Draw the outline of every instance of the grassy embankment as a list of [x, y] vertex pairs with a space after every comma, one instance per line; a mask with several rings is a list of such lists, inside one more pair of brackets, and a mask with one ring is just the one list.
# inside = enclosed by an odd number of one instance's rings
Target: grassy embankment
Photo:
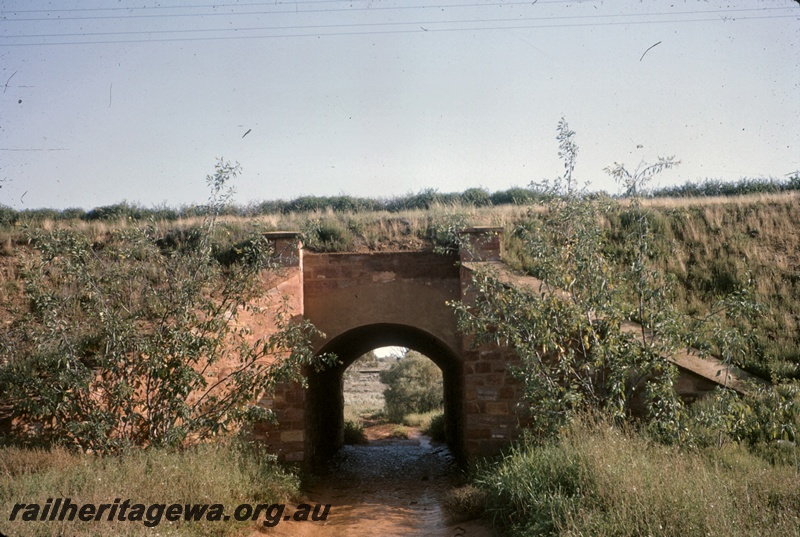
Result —
[[[754, 354], [745, 357], [740, 365], [752, 372], [768, 378], [774, 374], [791, 378], [800, 378], [800, 251], [800, 232], [795, 224], [800, 221], [800, 202], [796, 193], [753, 195], [735, 198], [670, 198], [647, 200], [656, 239], [653, 250], [659, 267], [675, 277], [676, 303], [687, 315], [702, 316], [716, 298], [751, 280], [757, 301], [763, 306], [762, 314], [751, 328], [758, 341]], [[490, 207], [433, 204], [430, 209], [415, 209], [404, 212], [335, 212], [330, 209], [319, 212], [276, 214], [248, 217], [226, 216], [217, 233], [217, 248], [221, 255], [256, 230], [296, 229], [304, 232], [306, 248], [313, 251], [374, 251], [428, 248], [451, 241], [453, 231], [468, 225], [490, 225], [504, 227], [506, 262], [524, 271], [526, 267], [525, 254], [514, 234], [515, 226], [537, 216], [540, 206], [509, 205]], [[0, 288], [0, 303], [20, 293], [21, 287], [12, 253], [23, 241], [21, 224], [1, 229], [3, 282]], [[100, 244], [110, 228], [140, 225], [139, 221], [127, 218], [115, 220], [33, 220], [29, 225], [46, 228], [71, 227], [82, 231]], [[178, 243], [200, 222], [199, 218], [190, 218], [154, 222], [163, 235]], [[610, 249], [627, 232], [623, 211], [609, 215], [605, 223], [610, 237]]]
[[[800, 221], [800, 197], [795, 192], [775, 195], [754, 195], [732, 198], [651, 199], [646, 201], [649, 222], [654, 232], [654, 243], [650, 246], [655, 267], [674, 277], [675, 302], [678, 309], [691, 317], [700, 318], [707, 314], [716, 300], [742, 286], [750, 286], [762, 311], [752, 324], [743, 328], [757, 338], [753, 354], [741, 357], [738, 365], [769, 380], [773, 375], [790, 379], [800, 379], [800, 230], [795, 224]], [[608, 236], [608, 251], [611, 256], [619, 255], [615, 248], [630, 231], [623, 203], [621, 210], [607, 213], [603, 224]], [[516, 268], [526, 270], [527, 254], [508, 226], [505, 241], [506, 261]]]
[[[789, 463], [773, 463], [736, 445], [690, 451], [656, 445], [636, 433], [602, 425], [578, 425], [551, 445], [520, 447], [496, 466], [487, 466], [476, 482], [488, 493], [490, 513], [518, 528], [534, 526], [564, 534], [666, 535], [685, 534], [733, 535], [800, 534], [800, 497], [796, 467]], [[688, 315], [703, 315], [715, 297], [752, 278], [757, 299], [764, 305], [764, 315], [750, 327], [758, 339], [757, 353], [746, 357], [741, 365], [765, 376], [800, 377], [800, 234], [795, 224], [800, 221], [800, 201], [795, 193], [738, 198], [649, 200], [656, 237], [656, 263], [676, 277], [678, 303]], [[254, 458], [226, 448], [205, 448], [178, 453], [146, 452], [103, 460], [59, 451], [35, 452], [7, 448], [0, 452], [0, 499], [3, 505], [69, 495], [75, 501], [108, 502], [121, 495], [143, 502], [213, 501], [231, 505], [275, 501], [292, 496], [297, 482]], [[525, 257], [514, 237], [515, 225], [536, 215], [538, 209], [523, 206], [481, 207], [448, 204], [401, 212], [336, 212], [331, 210], [251, 217], [227, 216], [216, 240], [221, 253], [254, 230], [297, 229], [305, 231], [307, 247], [320, 251], [372, 251], [421, 248], [448, 242], [451, 232], [464, 224], [504, 226], [507, 258], [516, 268], [525, 269]], [[2, 230], [0, 299], [5, 305], [17, 299], [23, 287], [13, 253], [25, 243], [20, 224]], [[134, 220], [43, 220], [30, 224], [47, 228], [67, 226], [83, 230], [99, 243], [111, 227], [138, 225]], [[188, 534], [247, 531], [231, 523], [213, 523], [173, 528]], [[154, 223], [166, 234], [180, 240], [182, 232], [198, 224], [192, 217]], [[61, 527], [25, 523], [11, 527], [4, 523], [0, 529], [17, 534], [59, 534]], [[101, 525], [81, 523], [69, 529], [69, 534], [86, 535], [105, 532]], [[624, 219], [611, 215], [606, 222], [610, 237], [626, 232]], [[144, 531], [135, 524], [114, 528], [114, 533]]]

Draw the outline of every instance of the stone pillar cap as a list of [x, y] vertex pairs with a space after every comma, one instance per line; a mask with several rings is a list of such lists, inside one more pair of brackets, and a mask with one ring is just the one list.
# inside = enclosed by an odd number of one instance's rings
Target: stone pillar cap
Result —
[[289, 239], [301, 236], [303, 234], [299, 231], [271, 231], [265, 232], [262, 235], [268, 239], [276, 240], [281, 239]]
[[501, 236], [504, 228], [495, 226], [475, 226], [461, 230], [458, 234], [464, 237], [459, 250], [459, 257], [461, 262], [486, 261], [499, 261], [502, 257], [502, 245]]
[[469, 234], [473, 234], [495, 232], [502, 232], [504, 228], [497, 226], [472, 226], [472, 227], [461, 229], [459, 233]]

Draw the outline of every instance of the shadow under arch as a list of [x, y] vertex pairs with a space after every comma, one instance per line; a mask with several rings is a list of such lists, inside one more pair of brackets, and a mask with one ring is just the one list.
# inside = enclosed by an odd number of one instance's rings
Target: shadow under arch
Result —
[[427, 332], [418, 328], [400, 324], [378, 323], [358, 327], [341, 334], [325, 344], [317, 353], [334, 353], [341, 363], [324, 371], [309, 371], [306, 407], [306, 436], [309, 441], [310, 459], [318, 466], [337, 452], [344, 445], [344, 411], [343, 376], [346, 369], [359, 357], [376, 348], [387, 346], [405, 347], [419, 352], [432, 360], [442, 371], [443, 378], [445, 433], [447, 444], [457, 461], [463, 464], [465, 460], [464, 441], [464, 419], [463, 370], [461, 357], [444, 342]]

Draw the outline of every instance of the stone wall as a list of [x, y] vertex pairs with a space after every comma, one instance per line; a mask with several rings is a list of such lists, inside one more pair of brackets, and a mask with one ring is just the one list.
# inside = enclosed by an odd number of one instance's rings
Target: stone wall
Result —
[[465, 447], [468, 457], [487, 456], [496, 454], [520, 435], [520, 425], [525, 419], [524, 409], [519, 403], [523, 397], [523, 385], [509, 373], [509, 366], [519, 362], [516, 356], [511, 350], [489, 345], [485, 345], [475, 349], [469, 348], [463, 352], [464, 365]]
[[[523, 384], [511, 375], [509, 368], [520, 361], [512, 349], [486, 344], [476, 348], [470, 336], [462, 335], [462, 351], [464, 386], [465, 425], [464, 430], [466, 451], [469, 458], [494, 455], [520, 435], [520, 426], [526, 419], [524, 408], [519, 404], [523, 395]], [[501, 240], [502, 228], [481, 227], [464, 230], [461, 234], [463, 245], [460, 253], [461, 267], [460, 273], [461, 301], [468, 304], [474, 300], [475, 294], [471, 287], [473, 270], [469, 268], [473, 263], [498, 261], [502, 259]]]
[[[272, 409], [277, 419], [277, 424], [264, 422], [256, 424], [251, 431], [252, 438], [262, 444], [269, 452], [277, 454], [280, 459], [289, 462], [300, 462], [304, 460], [305, 444], [305, 407], [306, 391], [298, 383], [279, 385], [274, 394], [257, 401], [260, 406]], [[284, 306], [293, 319], [304, 318], [303, 255], [299, 232], [272, 232], [266, 234], [273, 247], [273, 261], [281, 267], [277, 270], [264, 272], [262, 283], [265, 290], [264, 299], [257, 304], [266, 308]], [[252, 338], [258, 338], [275, 332], [276, 328], [271, 316], [253, 316], [243, 312], [241, 320], [252, 330]]]

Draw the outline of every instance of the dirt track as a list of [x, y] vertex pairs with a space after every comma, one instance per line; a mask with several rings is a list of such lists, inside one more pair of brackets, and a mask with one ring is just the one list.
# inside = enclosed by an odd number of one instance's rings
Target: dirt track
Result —
[[[298, 522], [286, 520], [271, 528], [261, 528], [250, 537], [267, 535], [311, 537], [420, 535], [458, 537], [489, 537], [497, 535], [484, 524], [477, 521], [450, 523], [441, 505], [442, 495], [457, 481], [458, 473], [451, 455], [445, 446], [430, 443], [429, 439], [415, 432], [409, 439], [380, 439], [361, 446], [346, 446], [330, 464], [324, 474], [316, 477], [305, 493], [305, 499], [307, 504], [332, 504], [326, 520]], [[368, 431], [371, 437], [381, 436], [382, 431]]]

